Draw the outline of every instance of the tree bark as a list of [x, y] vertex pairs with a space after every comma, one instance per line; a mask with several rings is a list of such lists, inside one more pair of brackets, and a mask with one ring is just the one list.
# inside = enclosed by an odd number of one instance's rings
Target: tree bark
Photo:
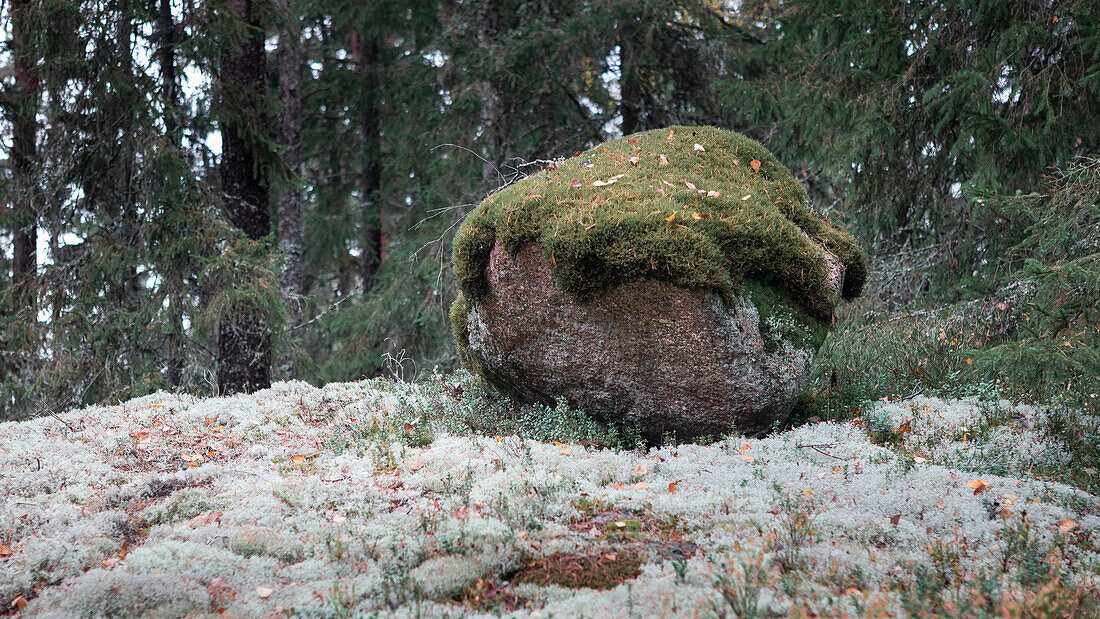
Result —
[[500, 117], [500, 96], [490, 77], [487, 73], [489, 64], [488, 58], [492, 55], [491, 45], [497, 34], [497, 12], [499, 8], [499, 0], [487, 0], [480, 4], [476, 14], [477, 28], [477, 44], [484, 66], [483, 73], [477, 85], [481, 100], [479, 148], [483, 162], [482, 169], [483, 190], [487, 193], [500, 187], [504, 182], [495, 163], [500, 151], [498, 140], [499, 136], [498, 128]]
[[33, 0], [11, 0], [12, 30], [10, 45], [14, 59], [15, 91], [13, 95], [11, 119], [13, 128], [11, 159], [13, 174], [13, 219], [12, 309], [16, 314], [24, 310], [29, 320], [36, 320], [37, 292], [34, 282], [37, 258], [37, 189], [34, 177], [37, 132], [36, 115], [40, 94], [40, 84], [36, 59], [28, 40], [31, 35], [28, 22]]
[[[165, 129], [170, 148], [180, 155], [178, 92], [175, 59], [176, 32], [170, 0], [159, 0], [157, 20], [158, 47], [157, 54], [160, 67]], [[183, 379], [184, 355], [183, 344], [184, 288], [181, 274], [177, 265], [170, 265], [164, 274], [168, 301], [168, 329], [166, 360], [166, 378], [170, 388], [180, 388]]]
[[360, 109], [360, 123], [362, 135], [363, 165], [361, 186], [363, 209], [360, 239], [361, 252], [360, 263], [360, 273], [363, 293], [368, 294], [374, 285], [377, 272], [381, 264], [383, 248], [382, 225], [382, 167], [380, 138], [381, 116], [381, 81], [379, 77], [379, 46], [377, 41], [370, 36], [357, 33], [352, 37], [353, 57], [357, 64], [362, 82], [362, 97]]
[[[250, 240], [257, 241], [270, 234], [269, 195], [260, 166], [259, 155], [264, 141], [254, 133], [263, 129], [263, 101], [266, 87], [263, 31], [254, 12], [252, 0], [229, 0], [228, 8], [245, 28], [243, 41], [226, 41], [219, 74], [222, 98], [222, 157], [219, 167], [221, 173], [223, 205], [231, 223], [242, 230]], [[271, 382], [271, 336], [261, 309], [243, 298], [220, 317], [218, 345], [218, 383], [223, 393], [250, 392], [269, 387]]]
[[[301, 21], [297, 11], [291, 8], [289, 0], [280, 0], [279, 6], [283, 26], [279, 36], [278, 63], [280, 104], [279, 142], [283, 150], [283, 160], [288, 175], [278, 202], [278, 249], [283, 258], [280, 269], [280, 284], [282, 295], [286, 302], [289, 325], [296, 325], [302, 316], [301, 306], [304, 296], [302, 267], [303, 235], [302, 224], [304, 198], [301, 189], [303, 170], [301, 78], [302, 74]], [[293, 377], [294, 333], [290, 332], [279, 360], [278, 371], [280, 378], [288, 379]]]

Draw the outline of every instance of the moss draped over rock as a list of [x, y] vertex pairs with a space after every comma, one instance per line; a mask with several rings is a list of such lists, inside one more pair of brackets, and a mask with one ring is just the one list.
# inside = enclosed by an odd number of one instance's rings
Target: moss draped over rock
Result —
[[531, 241], [541, 248], [561, 288], [582, 302], [624, 283], [649, 278], [666, 281], [687, 290], [714, 291], [727, 298], [744, 292], [746, 280], [784, 290], [804, 314], [824, 324], [839, 301], [828, 284], [826, 259], [818, 244], [837, 256], [846, 268], [842, 297], [853, 298], [861, 292], [867, 272], [866, 257], [849, 234], [813, 212], [805, 189], [773, 155], [759, 143], [740, 134], [711, 127], [674, 127], [640, 133], [605, 143], [511, 185], [485, 199], [464, 221], [454, 240], [453, 259], [460, 296], [457, 308], [476, 302], [487, 292], [484, 272], [492, 246], [498, 241], [513, 255]]

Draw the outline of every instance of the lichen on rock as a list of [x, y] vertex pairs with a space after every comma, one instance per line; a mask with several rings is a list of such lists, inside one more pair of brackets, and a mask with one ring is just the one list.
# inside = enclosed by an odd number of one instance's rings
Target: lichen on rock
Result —
[[[745, 341], [760, 341], [767, 354], [781, 354], [783, 347], [813, 355], [825, 337], [830, 317], [840, 299], [859, 295], [866, 276], [866, 256], [849, 235], [812, 210], [805, 189], [777, 159], [760, 144], [740, 134], [709, 127], [675, 127], [630, 135], [578, 154], [489, 196], [469, 214], [455, 237], [453, 261], [460, 294], [451, 313], [460, 361], [510, 391], [524, 393], [527, 378], [550, 370], [512, 362], [510, 349], [490, 352], [485, 343], [501, 335], [501, 326], [486, 323], [483, 314], [496, 312], [498, 321], [508, 321], [507, 312], [522, 311], [524, 306], [489, 296], [528, 294], [523, 278], [540, 279], [535, 273], [544, 262], [565, 297], [536, 293], [541, 300], [590, 306], [626, 284], [647, 281], [662, 282], [688, 294], [717, 295], [726, 311], [736, 313], [740, 322], [752, 315], [758, 321]], [[502, 250], [514, 260], [529, 244], [538, 248], [542, 261], [526, 258], [519, 279], [505, 277], [510, 288], [492, 290], [489, 274], [493, 252]], [[480, 330], [481, 353], [470, 348], [471, 319]], [[531, 389], [525, 399], [549, 399], [545, 386]], [[540, 336], [534, 332], [518, 337], [507, 328], [515, 343]], [[714, 303], [686, 302], [685, 307], [710, 308]], [[726, 358], [715, 362], [727, 368], [742, 364]], [[495, 264], [506, 273], [513, 268], [497, 257]], [[792, 365], [789, 360], [773, 363], [776, 369]], [[778, 402], [769, 416], [782, 416]], [[574, 323], [588, 319], [568, 312]], [[553, 322], [552, 309], [541, 320]], [[651, 298], [671, 298], [664, 291]], [[622, 303], [607, 311], [622, 311]]]

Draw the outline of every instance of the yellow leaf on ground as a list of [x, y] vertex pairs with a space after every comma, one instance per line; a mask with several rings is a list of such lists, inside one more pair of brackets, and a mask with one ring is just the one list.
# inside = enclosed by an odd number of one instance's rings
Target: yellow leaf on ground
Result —
[[674, 221], [676, 215], [674, 212], [673, 214], [666, 218], [666, 221], [670, 222]]
[[989, 484], [980, 479], [977, 479], [967, 482], [968, 486], [974, 489], [974, 493], [975, 495], [979, 494], [989, 487]]

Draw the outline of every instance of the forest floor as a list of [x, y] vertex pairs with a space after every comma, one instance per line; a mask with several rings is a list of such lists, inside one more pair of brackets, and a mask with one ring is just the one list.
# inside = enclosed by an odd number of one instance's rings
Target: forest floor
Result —
[[437, 376], [419, 385], [383, 379], [318, 387], [286, 382], [256, 394], [206, 399], [160, 393], [112, 406], [97, 406], [0, 426], [0, 601], [6, 614], [78, 616], [360, 616], [470, 616], [482, 614], [523, 617], [698, 616], [900, 616], [938, 613], [944, 616], [1095, 616], [1100, 588], [1100, 497], [1044, 478], [1041, 472], [1069, 461], [1064, 447], [1045, 431], [1049, 410], [1000, 402], [922, 398], [877, 403], [856, 420], [807, 424], [760, 439], [727, 436], [713, 443], [616, 450], [580, 442], [555, 442], [461, 431], [489, 404], [463, 395], [461, 379]]

